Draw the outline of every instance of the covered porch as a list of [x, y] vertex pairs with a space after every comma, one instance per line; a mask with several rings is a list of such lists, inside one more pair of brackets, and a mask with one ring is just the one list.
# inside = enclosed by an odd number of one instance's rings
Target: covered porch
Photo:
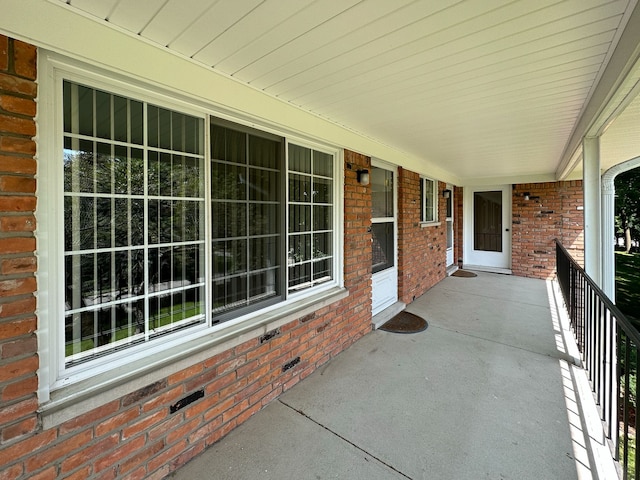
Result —
[[612, 457], [599, 458], [606, 447], [601, 431], [588, 429], [590, 418], [599, 427], [598, 418], [589, 414], [596, 408], [582, 368], [576, 367], [577, 351], [566, 321], [561, 299], [555, 282], [480, 272], [473, 278], [448, 277], [408, 306], [408, 310], [427, 319], [429, 326], [424, 332], [405, 335], [374, 331], [173, 474], [173, 478], [279, 479], [308, 478], [417, 479], [428, 478], [451, 479], [529, 479], [616, 478]]

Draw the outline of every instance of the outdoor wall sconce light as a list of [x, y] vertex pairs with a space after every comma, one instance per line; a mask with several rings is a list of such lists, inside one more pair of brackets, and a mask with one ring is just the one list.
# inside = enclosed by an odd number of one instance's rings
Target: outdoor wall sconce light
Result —
[[530, 199], [530, 193], [528, 192], [526, 192], [522, 195], [524, 196], [524, 200], [527, 201]]
[[370, 179], [370, 175], [368, 170], [367, 169], [363, 169], [361, 170], [357, 170], [357, 180], [360, 185], [365, 186], [369, 185]]
[[450, 198], [451, 194], [451, 190], [445, 189], [442, 194], [445, 199], [446, 199]]

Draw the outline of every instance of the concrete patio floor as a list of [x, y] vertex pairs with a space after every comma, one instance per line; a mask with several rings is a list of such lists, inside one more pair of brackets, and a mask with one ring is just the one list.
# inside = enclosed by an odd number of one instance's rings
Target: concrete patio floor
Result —
[[424, 479], [505, 479], [566, 480], [596, 477], [587, 452], [575, 398], [570, 351], [563, 341], [547, 281], [480, 272], [475, 278], [448, 277], [406, 308], [429, 322], [428, 330], [415, 334], [395, 334], [382, 331], [372, 332], [172, 475], [176, 479]]

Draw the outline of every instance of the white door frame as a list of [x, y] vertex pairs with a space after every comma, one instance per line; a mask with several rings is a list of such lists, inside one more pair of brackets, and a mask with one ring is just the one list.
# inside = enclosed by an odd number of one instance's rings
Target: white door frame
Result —
[[[397, 192], [398, 182], [398, 170], [396, 166], [377, 159], [372, 159], [372, 167], [381, 168], [393, 172], [393, 201], [394, 203], [393, 212], [394, 266], [378, 273], [372, 274], [372, 315], [379, 313], [388, 307], [396, 303], [398, 299], [398, 215], [398, 196]], [[372, 223], [380, 223], [381, 219], [372, 218]]]
[[[511, 226], [512, 206], [511, 202], [512, 186], [509, 184], [505, 185], [469, 186], [464, 187], [463, 199], [464, 209], [463, 219], [464, 225], [464, 234], [463, 263], [465, 268], [502, 273], [511, 273], [511, 253], [512, 237]], [[474, 193], [486, 191], [502, 191], [502, 252], [490, 252], [474, 250]]]

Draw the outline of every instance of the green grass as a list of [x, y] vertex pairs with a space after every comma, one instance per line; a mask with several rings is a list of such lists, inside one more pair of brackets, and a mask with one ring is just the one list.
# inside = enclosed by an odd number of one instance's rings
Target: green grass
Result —
[[[627, 479], [635, 479], [636, 450], [635, 439], [635, 435], [629, 435], [628, 452], [628, 462], [626, 466], [627, 474], [628, 474]], [[619, 459], [622, 465], [624, 458], [624, 442], [623, 444], [624, 437], [621, 432], [620, 439], [619, 452]]]
[[[627, 254], [623, 252], [615, 252], [616, 272], [615, 280], [616, 290], [616, 304], [622, 313], [633, 322], [636, 326], [640, 328], [640, 289], [640, 254], [634, 253]], [[628, 473], [628, 478], [635, 478], [636, 451], [635, 448], [635, 432], [629, 434], [629, 440], [628, 462], [625, 467]], [[634, 370], [630, 372], [630, 381], [629, 390], [635, 394], [636, 388], [637, 372]], [[621, 431], [619, 457], [622, 464], [624, 459], [623, 454], [623, 436]], [[635, 395], [632, 395], [632, 403], [634, 410], [636, 407], [636, 400]], [[631, 358], [631, 365], [636, 365], [636, 358]], [[624, 356], [624, 351], [620, 353]]]
[[616, 272], [616, 276], [615, 280], [616, 290], [616, 304], [622, 313], [633, 320], [638, 324], [640, 320], [638, 313], [640, 310], [640, 253], [634, 253], [627, 254], [623, 252], [615, 252]]

